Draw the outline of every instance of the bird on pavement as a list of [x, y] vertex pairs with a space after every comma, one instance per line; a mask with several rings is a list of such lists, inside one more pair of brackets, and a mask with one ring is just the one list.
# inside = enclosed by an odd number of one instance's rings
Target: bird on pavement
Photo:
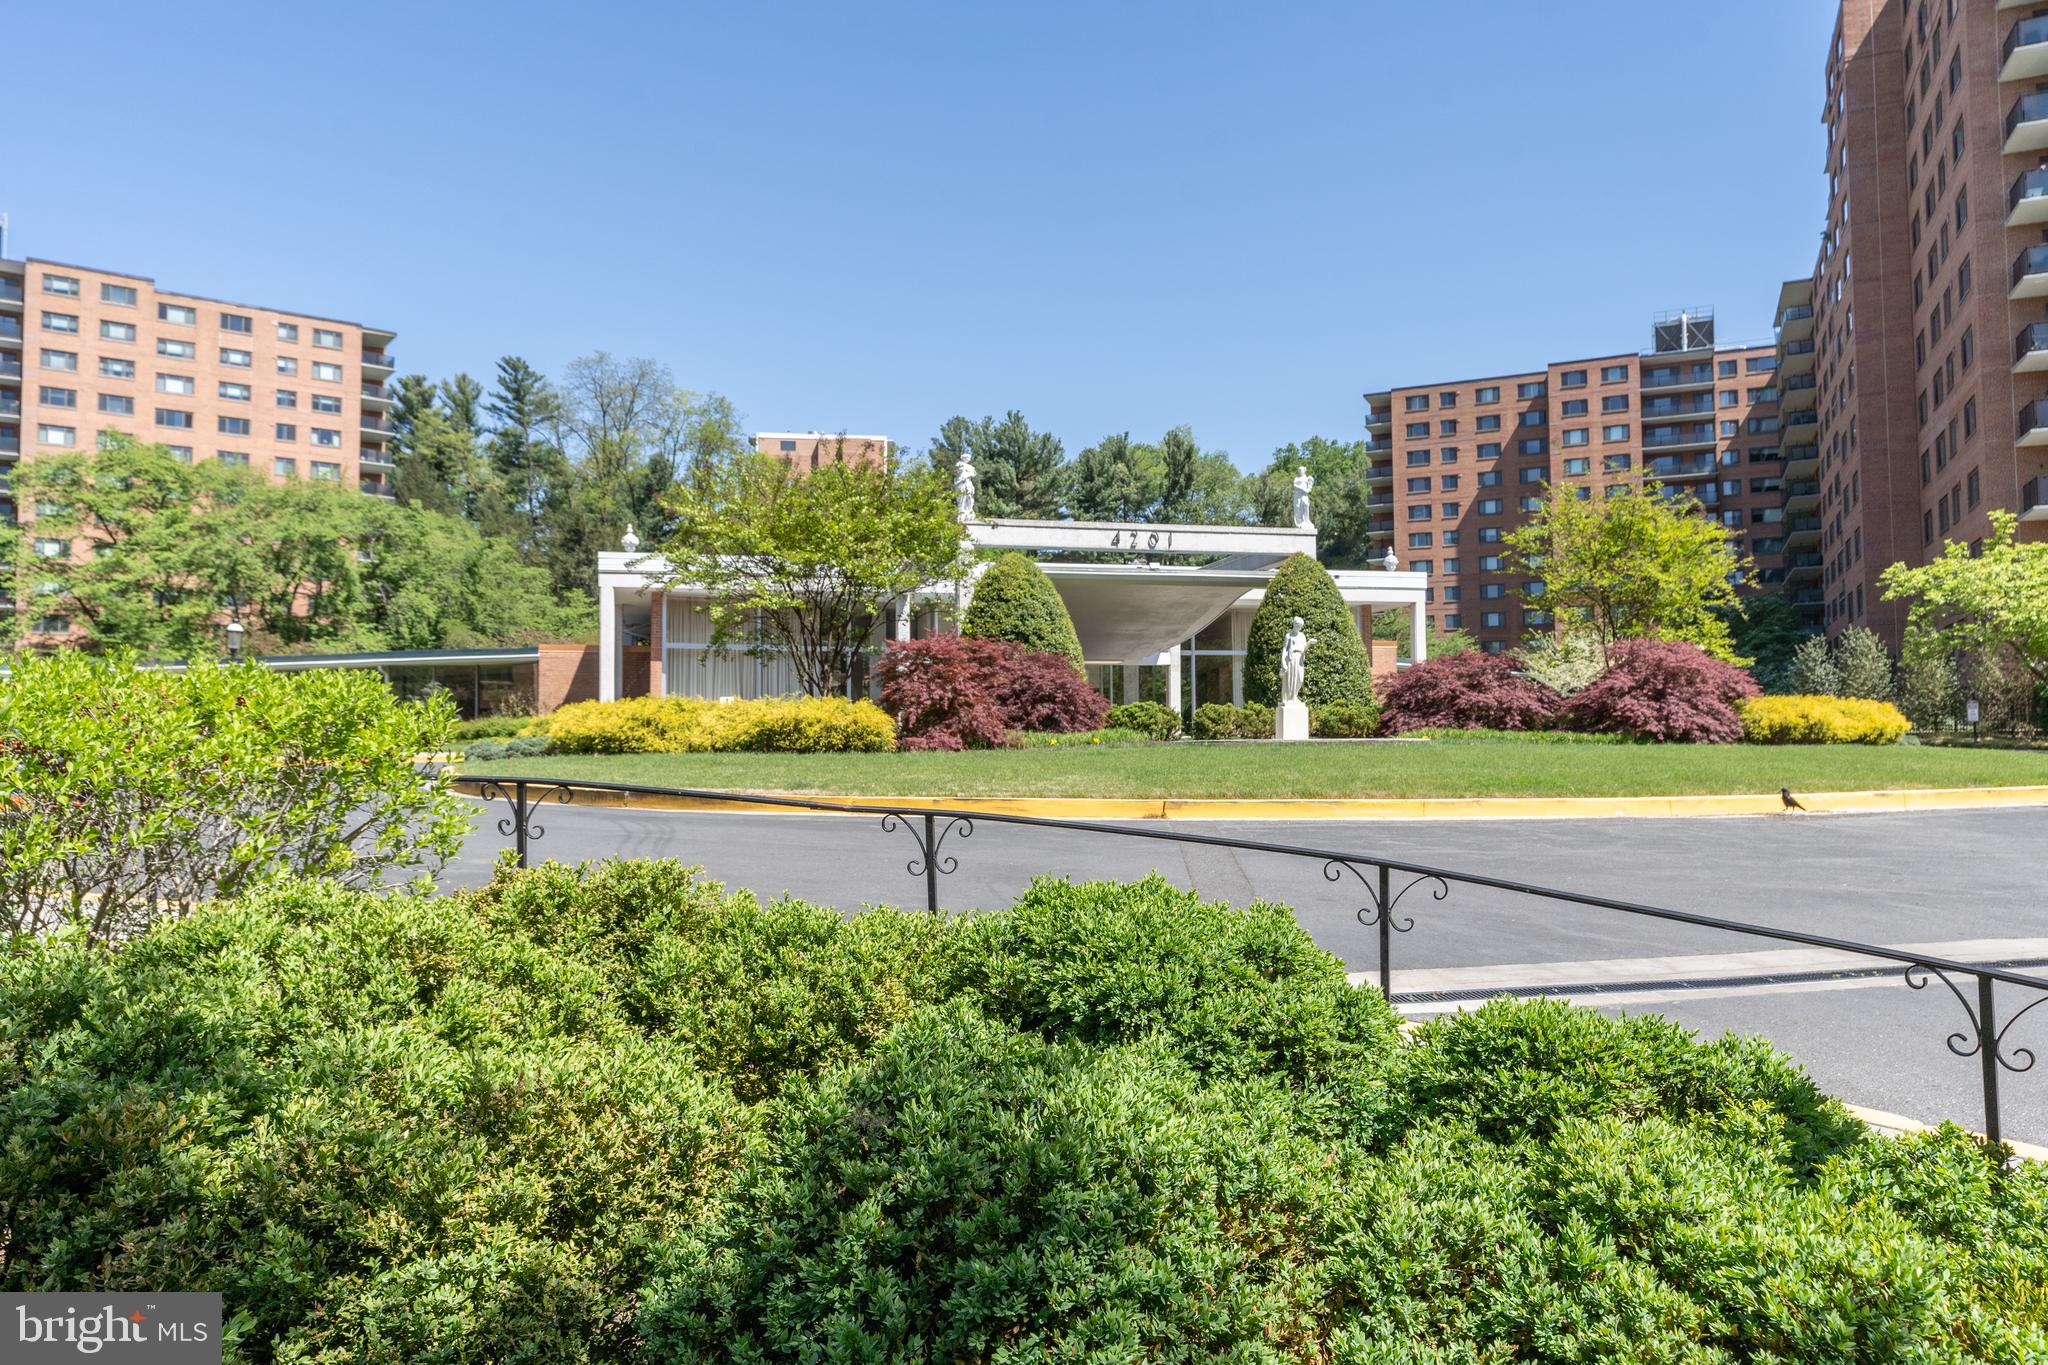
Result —
[[1788, 787], [1781, 787], [1780, 794], [1782, 804], [1785, 811], [1798, 810], [1802, 811], [1806, 809], [1793, 795]]

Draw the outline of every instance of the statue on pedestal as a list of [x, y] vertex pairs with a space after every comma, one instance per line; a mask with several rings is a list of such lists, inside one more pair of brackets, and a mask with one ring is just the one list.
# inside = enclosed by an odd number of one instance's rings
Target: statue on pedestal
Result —
[[1280, 703], [1275, 713], [1275, 737], [1284, 741], [1307, 740], [1310, 734], [1310, 723], [1307, 708], [1300, 698], [1304, 681], [1306, 652], [1315, 642], [1305, 634], [1303, 617], [1295, 616], [1282, 644], [1279, 664]]
[[1292, 520], [1295, 529], [1315, 530], [1311, 519], [1310, 496], [1315, 480], [1307, 472], [1305, 466], [1298, 466], [1297, 476], [1292, 482]]
[[956, 496], [956, 507], [959, 520], [964, 523], [975, 519], [975, 506], [977, 471], [969, 456], [963, 455], [957, 463], [953, 486]]

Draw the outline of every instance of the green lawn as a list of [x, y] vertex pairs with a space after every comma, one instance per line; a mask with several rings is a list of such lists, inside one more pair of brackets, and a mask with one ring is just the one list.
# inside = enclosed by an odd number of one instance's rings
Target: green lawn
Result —
[[1923, 747], [1688, 745], [1657, 746], [1477, 739], [1439, 739], [1420, 743], [1147, 745], [1115, 748], [1066, 747], [957, 753], [553, 756], [464, 766], [464, 773], [548, 776], [638, 784], [762, 792], [941, 797], [1052, 796], [1078, 797], [1281, 798], [1735, 794], [1899, 788], [2048, 785], [2048, 753]]

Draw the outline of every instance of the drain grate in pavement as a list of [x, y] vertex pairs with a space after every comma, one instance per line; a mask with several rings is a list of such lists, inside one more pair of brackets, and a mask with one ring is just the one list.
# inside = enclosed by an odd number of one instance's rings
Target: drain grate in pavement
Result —
[[[1445, 1004], [1487, 1000], [1501, 996], [1528, 998], [1573, 995], [1597, 996], [1638, 992], [1681, 992], [1694, 990], [1863, 979], [1892, 975], [1904, 971], [1904, 963], [1878, 967], [1835, 969], [1725, 977], [1643, 980], [1576, 984], [1558, 983], [1529, 986], [1494, 986], [1443, 991], [1395, 992], [1390, 999], [1393, 1005]], [[2048, 958], [2000, 959], [1979, 965], [2016, 969], [2048, 966]]]

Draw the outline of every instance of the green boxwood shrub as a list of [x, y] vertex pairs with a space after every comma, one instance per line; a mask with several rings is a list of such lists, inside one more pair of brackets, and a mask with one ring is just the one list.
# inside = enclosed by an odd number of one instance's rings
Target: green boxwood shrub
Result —
[[1274, 708], [1252, 701], [1241, 708], [1222, 703], [1206, 703], [1196, 708], [1189, 727], [1191, 737], [1203, 740], [1242, 739], [1274, 739], [1276, 732]]
[[1245, 694], [1247, 701], [1275, 707], [1280, 702], [1279, 661], [1282, 643], [1294, 616], [1300, 616], [1312, 644], [1305, 658], [1301, 699], [1311, 708], [1336, 704], [1367, 705], [1374, 699], [1370, 657], [1353, 616], [1328, 572], [1313, 558], [1297, 553], [1279, 565], [1252, 620], [1247, 639]]
[[1379, 723], [1379, 707], [1375, 704], [1336, 703], [1310, 709], [1310, 731], [1312, 736], [1324, 738], [1364, 738], [1376, 733]]
[[973, 594], [961, 623], [961, 633], [969, 637], [1007, 641], [1020, 645], [1028, 652], [1057, 654], [1068, 659], [1079, 672], [1083, 667], [1083, 653], [1072, 619], [1056, 588], [1034, 560], [1020, 552], [1010, 551], [997, 556], [975, 582]]
[[1143, 732], [1154, 740], [1169, 741], [1179, 737], [1182, 729], [1180, 716], [1176, 711], [1158, 702], [1140, 701], [1113, 706], [1110, 710], [1107, 724], [1112, 727]]

